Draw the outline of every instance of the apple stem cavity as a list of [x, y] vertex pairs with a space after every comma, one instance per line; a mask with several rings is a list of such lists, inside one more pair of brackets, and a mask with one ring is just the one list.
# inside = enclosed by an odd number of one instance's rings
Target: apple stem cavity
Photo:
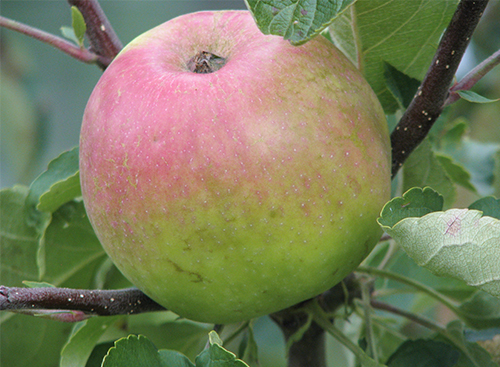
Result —
[[200, 51], [193, 57], [188, 61], [187, 66], [190, 71], [195, 73], [204, 74], [212, 73], [222, 68], [226, 63], [226, 59], [207, 51]]

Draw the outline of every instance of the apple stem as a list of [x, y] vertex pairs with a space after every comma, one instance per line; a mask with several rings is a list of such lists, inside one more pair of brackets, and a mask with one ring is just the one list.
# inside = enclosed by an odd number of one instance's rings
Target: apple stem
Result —
[[165, 311], [165, 309], [137, 289], [133, 288], [118, 290], [85, 290], [62, 288], [45, 287], [37, 288], [24, 288], [0, 286], [0, 311], [28, 312], [31, 313], [36, 309], [38, 314], [42, 313], [47, 310], [58, 310], [81, 311], [87, 314], [103, 316], [134, 314], [157, 311]]
[[226, 64], [226, 59], [222, 57], [216, 55], [210, 52], [204, 51], [199, 52], [187, 62], [187, 67], [191, 72], [203, 74], [212, 73], [222, 68]]
[[424, 140], [434, 123], [441, 114], [450, 91], [450, 87], [458, 67], [468, 45], [471, 37], [488, 3], [488, 0], [479, 0], [475, 1], [461, 0], [440, 42], [436, 53], [424, 79], [412, 101], [391, 135], [392, 157], [392, 177], [394, 178], [404, 162], [415, 148]]

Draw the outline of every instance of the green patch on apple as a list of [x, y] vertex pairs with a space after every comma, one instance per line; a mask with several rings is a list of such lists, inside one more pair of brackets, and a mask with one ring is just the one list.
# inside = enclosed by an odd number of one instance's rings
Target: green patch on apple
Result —
[[390, 142], [385, 115], [375, 94], [355, 66], [322, 35], [300, 46], [294, 46], [281, 37], [261, 34], [250, 13], [245, 11], [189, 13], [169, 21], [143, 34], [126, 46], [106, 70], [93, 91], [84, 114], [80, 145], [80, 174], [83, 197], [90, 221], [105, 250], [127, 278], [154, 300], [183, 317], [202, 322], [231, 323], [271, 313], [318, 295], [338, 283], [362, 261], [377, 242], [382, 232], [376, 220], [383, 206], [390, 198]]

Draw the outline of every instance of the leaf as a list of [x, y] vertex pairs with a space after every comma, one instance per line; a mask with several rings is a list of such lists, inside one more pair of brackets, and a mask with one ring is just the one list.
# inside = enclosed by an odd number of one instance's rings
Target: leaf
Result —
[[[494, 363], [489, 353], [476, 343], [466, 342], [465, 335], [462, 324], [459, 320], [451, 321], [447, 326], [447, 331], [453, 338], [454, 344], [460, 351], [460, 358], [455, 367], [498, 367], [498, 364]], [[435, 339], [443, 339], [439, 337]]]
[[419, 188], [413, 188], [404, 193], [402, 197], [397, 197], [388, 202], [381, 211], [381, 215], [377, 222], [383, 227], [392, 227], [405, 218], [417, 217], [421, 217], [429, 213], [442, 210], [443, 204], [443, 197], [433, 189], [427, 187], [423, 189]]
[[241, 360], [236, 358], [236, 357], [233, 353], [228, 351], [222, 347], [222, 341], [214, 330], [209, 333], [209, 344], [211, 345], [197, 356], [195, 362], [197, 367], [245, 367], [249, 366]]
[[188, 367], [195, 367], [183, 354], [173, 351], [158, 351], [154, 345], [143, 335], [136, 336], [131, 335], [126, 338], [122, 338], [115, 342], [115, 346], [109, 350], [102, 363], [102, 367]]
[[474, 103], [490, 103], [495, 102], [500, 100], [500, 98], [498, 99], [489, 99], [476, 93], [472, 91], [469, 91], [463, 90], [461, 91], [457, 91], [461, 98]]
[[393, 114], [399, 107], [388, 86], [384, 74], [384, 64], [388, 63], [401, 72], [413, 79], [422, 80], [430, 64], [443, 31], [448, 24], [459, 0], [358, 0], [349, 10], [342, 13], [329, 27], [330, 32], [335, 44], [360, 68], [382, 103], [386, 114]]
[[85, 211], [83, 202], [71, 201], [60, 207], [52, 216], [52, 221], [45, 231], [41, 240], [38, 260], [40, 265], [40, 278], [54, 285], [75, 288], [88, 288], [92, 284], [97, 266], [107, 257], [94, 232]]
[[239, 353], [241, 357], [249, 366], [254, 367], [259, 366], [258, 355], [258, 347], [254, 336], [252, 323], [246, 329], [246, 331], [242, 340], [239, 347], [240, 352]]
[[60, 29], [62, 35], [66, 38], [70, 40], [76, 42], [74, 43], [79, 44], [79, 41], [75, 34], [74, 29], [71, 27], [66, 26], [62, 26]]
[[72, 20], [72, 27], [76, 38], [80, 47], [83, 47], [83, 43], [86, 30], [86, 26], [85, 21], [82, 14], [76, 6], [71, 6]]
[[470, 327], [477, 329], [488, 329], [494, 327], [500, 327], [500, 300], [496, 297], [494, 297], [485, 292], [479, 291], [474, 294], [471, 298], [462, 303], [459, 307], [461, 313], [460, 318]]
[[424, 187], [429, 186], [443, 195], [445, 207], [450, 207], [456, 199], [456, 189], [452, 180], [436, 156], [428, 139], [425, 139], [414, 151], [406, 161], [403, 167], [403, 192], [413, 187]]
[[469, 209], [473, 209], [477, 210], [482, 211], [484, 216], [489, 216], [500, 220], [500, 199], [496, 199], [490, 195], [489, 197], [485, 197], [478, 200], [469, 206]]
[[419, 339], [420, 340], [409, 340], [403, 343], [389, 359], [386, 363], [388, 367], [450, 367], [455, 366], [459, 358], [460, 354], [457, 350], [448, 344], [436, 341]]
[[247, 6], [252, 13], [260, 30], [265, 34], [279, 35], [288, 40], [293, 44], [298, 45], [304, 43], [320, 33], [324, 29], [355, 0], [319, 0], [315, 1], [301, 0], [270, 0], [266, 1], [254, 0], [245, 0]]
[[400, 108], [407, 108], [411, 102], [417, 90], [421, 83], [419, 80], [412, 78], [398, 70], [390, 64], [384, 61], [384, 73], [386, 80], [387, 86], [390, 91], [398, 103]]
[[471, 180], [471, 174], [460, 164], [454, 161], [452, 157], [439, 153], [435, 153], [435, 156], [441, 165], [452, 180], [455, 183], [475, 193], [477, 192], [476, 188], [472, 185]]
[[498, 198], [500, 198], [500, 149], [499, 149], [494, 153], [493, 158], [494, 162], [493, 179], [493, 190], [494, 190], [493, 194]]
[[63, 153], [49, 163], [47, 170], [35, 179], [30, 187], [30, 192], [27, 201], [28, 205], [36, 208], [41, 211], [48, 212], [53, 212], [63, 204], [82, 195], [79, 180], [79, 149], [76, 147], [71, 150]]
[[122, 318], [121, 316], [114, 316], [112, 317], [95, 317], [76, 324], [68, 341], [61, 351], [61, 357], [59, 367], [85, 367], [88, 359], [100, 338], [108, 328]]
[[149, 339], [160, 349], [169, 349], [176, 350], [184, 354], [193, 360], [205, 346], [208, 332], [212, 329], [211, 325], [199, 323], [184, 319], [178, 320], [178, 316], [168, 312], [158, 312], [138, 315], [128, 318], [128, 332], [130, 333], [147, 335]]
[[410, 257], [420, 266], [424, 267], [439, 276], [447, 276], [463, 280], [469, 285], [479, 288], [495, 296], [500, 297], [500, 253], [498, 245], [500, 241], [500, 221], [491, 217], [483, 216], [480, 211], [464, 209], [452, 209], [445, 212], [434, 212], [419, 218], [406, 218], [392, 226], [383, 226], [384, 230], [396, 240]]
[[475, 141], [464, 137], [458, 144], [446, 145], [442, 147], [442, 152], [452, 157], [456, 161], [463, 165], [471, 173], [471, 182], [481, 196], [492, 195], [494, 192], [495, 157], [500, 151], [500, 145], [496, 143], [487, 143]]
[[24, 281], [23, 281], [22, 283], [28, 287], [31, 288], [54, 288], [55, 286], [49, 283], [45, 282]]

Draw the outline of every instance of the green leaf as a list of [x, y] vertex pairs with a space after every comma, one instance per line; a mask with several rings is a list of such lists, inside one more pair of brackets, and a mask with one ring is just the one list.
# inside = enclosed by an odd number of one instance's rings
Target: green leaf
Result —
[[[26, 197], [28, 193], [28, 189], [22, 185], [9, 189], [0, 190], [0, 254], [0, 275], [2, 284], [10, 286], [19, 287], [23, 286], [22, 281], [26, 279], [38, 279], [38, 274], [36, 261], [37, 255], [39, 235], [35, 229], [27, 224], [28, 211], [25, 205]], [[2, 320], [10, 314], [2, 313], [0, 320]]]
[[258, 355], [258, 347], [254, 336], [252, 323], [247, 328], [239, 348], [241, 357], [249, 366], [254, 367], [259, 366]]
[[222, 341], [214, 330], [209, 333], [209, 342], [210, 346], [198, 355], [195, 361], [197, 367], [248, 367], [248, 365], [241, 360], [237, 359], [235, 355], [222, 347]]
[[462, 118], [457, 118], [451, 122], [450, 126], [446, 130], [443, 136], [439, 138], [439, 144], [445, 149], [449, 149], [453, 150], [460, 146], [465, 135], [468, 129], [468, 124], [466, 120]]
[[[498, 364], [492, 361], [492, 359], [488, 352], [476, 343], [466, 342], [465, 336], [462, 323], [457, 320], [450, 322], [447, 326], [447, 331], [453, 338], [453, 343], [460, 351], [460, 357], [456, 367], [498, 367]], [[443, 339], [439, 337], [435, 339]]]
[[145, 334], [159, 349], [169, 349], [176, 350], [184, 354], [193, 360], [205, 346], [208, 332], [212, 329], [211, 325], [199, 323], [184, 319], [178, 320], [178, 316], [169, 312], [157, 312], [137, 315], [128, 318], [128, 332], [135, 334]]
[[390, 64], [384, 61], [384, 73], [386, 80], [387, 86], [389, 90], [397, 101], [400, 108], [407, 108], [411, 102], [417, 90], [421, 83], [418, 79], [412, 78], [398, 70]]
[[71, 201], [60, 207], [52, 216], [52, 221], [45, 231], [41, 240], [38, 260], [40, 265], [40, 278], [57, 286], [64, 286], [74, 288], [87, 288], [92, 285], [96, 269], [107, 257], [95, 234], [86, 214], [83, 202]]
[[420, 266], [424, 267], [439, 276], [448, 276], [465, 281], [469, 285], [481, 289], [495, 296], [500, 297], [500, 250], [498, 246], [500, 242], [500, 221], [490, 217], [483, 216], [480, 211], [464, 209], [452, 209], [445, 212], [434, 212], [419, 218], [405, 218], [392, 226], [383, 226], [384, 230], [395, 239], [412, 259]]
[[498, 99], [489, 99], [476, 93], [472, 91], [469, 91], [463, 90], [461, 91], [457, 91], [461, 98], [474, 103], [490, 103], [495, 102], [500, 100], [500, 98]]
[[493, 178], [493, 185], [494, 195], [498, 198], [500, 198], [500, 149], [499, 149], [494, 153], [493, 158], [494, 163]]
[[465, 168], [465, 167], [458, 163], [451, 157], [443, 154], [435, 153], [435, 156], [441, 165], [452, 180], [452, 181], [461, 186], [475, 193], [477, 192], [476, 188], [472, 185], [471, 180], [471, 175]]
[[76, 147], [71, 150], [63, 153], [49, 163], [47, 170], [37, 177], [30, 187], [30, 192], [27, 201], [28, 205], [35, 207], [40, 211], [49, 212], [53, 212], [63, 204], [75, 198], [81, 196], [81, 192], [79, 178], [79, 149]]
[[402, 197], [396, 197], [387, 203], [382, 210], [380, 218], [377, 220], [382, 227], [392, 227], [405, 218], [421, 217], [429, 213], [442, 210], [443, 204], [443, 198], [439, 193], [428, 187], [423, 189], [419, 188], [413, 188], [404, 193]]
[[384, 71], [384, 64], [388, 63], [401, 72], [413, 79], [422, 80], [430, 64], [443, 31], [448, 24], [459, 0], [358, 0], [349, 10], [342, 13], [329, 27], [330, 32], [335, 44], [360, 68], [379, 98], [387, 115], [394, 113], [399, 107], [386, 82]]
[[102, 367], [190, 367], [194, 367], [187, 357], [175, 351], [158, 351], [152, 342], [142, 335], [137, 336], [131, 335], [126, 338], [122, 338], [115, 342], [115, 346], [109, 350], [102, 363]]
[[387, 362], [387, 367], [450, 367], [455, 366], [459, 358], [460, 354], [457, 350], [448, 344], [436, 341], [419, 339], [420, 340], [409, 340], [400, 345], [400, 346]]
[[495, 157], [500, 150], [500, 145], [495, 143], [487, 143], [475, 141], [470, 139], [465, 138], [457, 144], [447, 144], [442, 147], [442, 152], [452, 157], [469, 171], [471, 175], [471, 182], [477, 190], [479, 194], [483, 196], [494, 194], [494, 183]]
[[424, 187], [429, 186], [443, 195], [444, 201], [444, 207], [450, 207], [456, 199], [456, 189], [451, 178], [441, 164], [431, 146], [429, 139], [425, 139], [414, 151], [406, 161], [403, 167], [403, 192], [413, 187]]
[[71, 27], [66, 26], [62, 26], [60, 29], [61, 32], [64, 37], [76, 43], [77, 44], [79, 44], [79, 41], [75, 34], [74, 29]]
[[72, 27], [76, 38], [80, 47], [83, 47], [83, 43], [86, 30], [86, 26], [85, 21], [82, 14], [76, 6], [72, 6], [71, 8], [72, 18]]
[[59, 367], [85, 367], [88, 359], [100, 338], [109, 327], [123, 317], [121, 316], [114, 316], [112, 317], [95, 317], [76, 324], [68, 341], [61, 352], [61, 357]]
[[488, 329], [494, 327], [500, 327], [500, 300], [496, 297], [494, 297], [485, 292], [479, 291], [474, 294], [471, 298], [462, 303], [459, 307], [461, 313], [460, 318], [470, 327], [477, 329]]
[[319, 0], [315, 1], [301, 0], [271, 0], [267, 1], [253, 0], [245, 0], [247, 6], [252, 13], [260, 30], [265, 34], [279, 35], [288, 40], [293, 44], [298, 45], [304, 43], [318, 34], [324, 29], [355, 0]]
[[500, 200], [490, 196], [479, 199], [475, 202], [469, 206], [469, 209], [473, 209], [477, 210], [482, 211], [484, 216], [489, 216], [500, 220]]
[[30, 288], [54, 288], [55, 286], [47, 282], [41, 282], [27, 281], [23, 281], [23, 284]]

